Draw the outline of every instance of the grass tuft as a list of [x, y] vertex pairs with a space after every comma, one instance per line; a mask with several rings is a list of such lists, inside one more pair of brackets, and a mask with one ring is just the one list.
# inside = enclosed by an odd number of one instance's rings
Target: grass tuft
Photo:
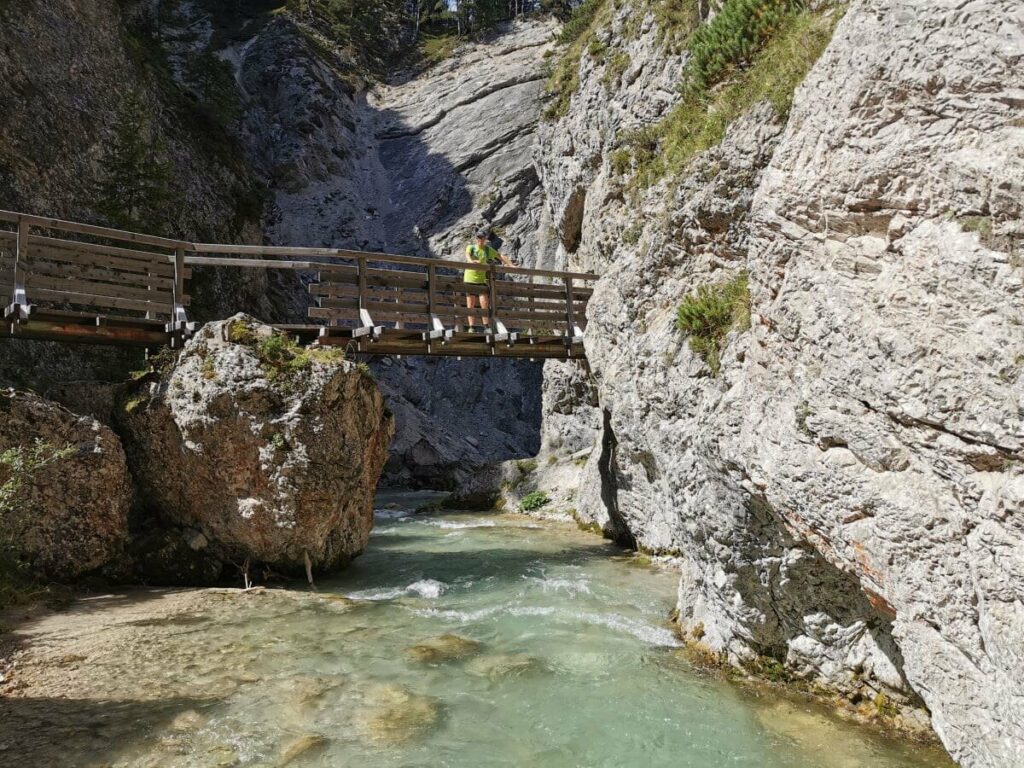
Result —
[[[679, 176], [694, 156], [720, 143], [731, 123], [758, 103], [767, 101], [772, 107], [777, 120], [784, 120], [788, 115], [795, 90], [824, 50], [841, 15], [840, 10], [826, 11], [791, 11], [770, 26], [771, 38], [757, 37], [764, 44], [755, 54], [747, 47], [737, 45], [729, 55], [714, 56], [706, 50], [718, 37], [703, 36], [700, 40], [701, 58], [688, 61], [682, 99], [670, 113], [657, 124], [623, 136], [621, 148], [613, 155], [613, 170], [622, 175], [633, 174], [631, 186], [642, 188], [652, 185], [664, 178]], [[712, 90], [709, 85], [729, 76], [729, 82]], [[735, 49], [744, 53], [737, 57]]]
[[553, 66], [546, 85], [546, 92], [554, 98], [545, 111], [545, 119], [556, 120], [562, 117], [568, 112], [572, 97], [579, 86], [579, 74], [580, 64], [584, 51], [596, 50], [603, 56], [602, 46], [593, 39], [594, 33], [611, 19], [612, 3], [608, 0], [586, 0], [574, 10], [571, 18], [563, 27], [557, 38], [558, 42], [568, 46]]
[[748, 274], [744, 271], [728, 281], [699, 287], [696, 292], [684, 298], [677, 311], [676, 327], [689, 335], [691, 349], [703, 358], [715, 376], [719, 374], [722, 352], [725, 346], [727, 334], [734, 329], [745, 330], [750, 327], [750, 303]]

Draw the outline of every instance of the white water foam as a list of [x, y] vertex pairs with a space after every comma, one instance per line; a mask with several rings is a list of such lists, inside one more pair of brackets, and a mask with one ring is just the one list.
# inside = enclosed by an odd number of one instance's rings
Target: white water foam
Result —
[[545, 593], [564, 591], [574, 598], [584, 594], [592, 594], [588, 581], [584, 579], [552, 578], [546, 577], [537, 577], [527, 576], [526, 579], [539, 584]]
[[382, 520], [393, 520], [405, 518], [415, 514], [414, 510], [404, 509], [374, 509], [374, 515], [375, 519]]
[[390, 600], [410, 594], [414, 594], [427, 599], [435, 599], [441, 596], [447, 589], [448, 585], [443, 582], [430, 579], [417, 581], [404, 587], [357, 591], [344, 595], [352, 600], [379, 601]]
[[466, 529], [495, 527], [496, 523], [493, 521], [484, 520], [462, 523], [443, 520], [426, 520], [425, 523], [439, 528], [451, 530], [461, 530]]

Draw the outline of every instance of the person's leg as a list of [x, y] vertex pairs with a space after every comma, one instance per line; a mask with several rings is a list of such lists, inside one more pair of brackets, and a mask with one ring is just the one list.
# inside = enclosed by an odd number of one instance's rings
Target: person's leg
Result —
[[482, 325], [489, 325], [490, 314], [486, 311], [490, 309], [490, 296], [486, 293], [481, 293], [479, 297], [480, 306], [483, 311], [483, 316]]
[[[477, 298], [476, 294], [469, 292], [466, 298], [467, 303], [466, 304], [467, 308], [471, 310], [477, 306], [476, 299]], [[470, 330], [476, 324], [476, 320], [472, 313], [469, 313], [468, 321], [469, 323], [467, 330]]]

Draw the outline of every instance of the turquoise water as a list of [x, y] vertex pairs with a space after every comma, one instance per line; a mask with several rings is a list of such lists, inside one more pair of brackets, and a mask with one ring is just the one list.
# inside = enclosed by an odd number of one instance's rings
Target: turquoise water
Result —
[[383, 497], [369, 552], [342, 575], [318, 585], [319, 593], [208, 594], [187, 616], [169, 616], [113, 633], [79, 676], [93, 698], [137, 699], [138, 716], [126, 725], [108, 721], [105, 736], [55, 729], [50, 739], [66, 739], [70, 764], [150, 766], [643, 766], [848, 768], [947, 765], [938, 752], [882, 740], [864, 729], [837, 721], [811, 706], [750, 693], [690, 668], [666, 619], [675, 601], [676, 575], [636, 564], [606, 543], [567, 524], [549, 524], [514, 515], [456, 513], [406, 517], [414, 500]]

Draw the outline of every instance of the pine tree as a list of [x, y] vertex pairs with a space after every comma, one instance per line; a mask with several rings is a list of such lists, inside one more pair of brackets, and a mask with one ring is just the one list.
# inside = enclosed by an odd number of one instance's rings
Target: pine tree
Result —
[[96, 187], [96, 209], [111, 226], [127, 229], [140, 229], [154, 232], [166, 229], [164, 213], [171, 196], [169, 187], [171, 175], [165, 147], [153, 128], [142, 100], [134, 90], [127, 96], [111, 142], [106, 147], [100, 162], [99, 177]]

